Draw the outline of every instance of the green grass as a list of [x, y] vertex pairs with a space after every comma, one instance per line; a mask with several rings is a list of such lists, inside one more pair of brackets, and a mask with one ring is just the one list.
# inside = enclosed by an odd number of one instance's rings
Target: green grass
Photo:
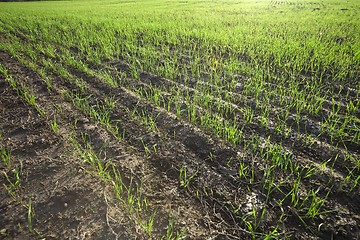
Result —
[[[334, 0], [240, 1], [231, 0], [143, 1], [88, 1], [77, 0], [60, 2], [0, 3], [0, 49], [9, 53], [18, 61], [40, 75], [50, 93], [53, 89], [55, 74], [78, 90], [65, 95], [75, 106], [95, 122], [99, 122], [120, 141], [125, 141], [125, 128], [118, 127], [122, 124], [111, 119], [118, 100], [111, 97], [102, 100], [87, 94], [93, 88], [84, 78], [95, 78], [112, 89], [133, 94], [141, 103], [151, 105], [149, 109], [142, 106], [124, 106], [130, 120], [165, 139], [177, 139], [176, 129], [171, 134], [157, 122], [161, 112], [175, 116], [178, 121], [198, 128], [215, 139], [219, 139], [244, 155], [234, 160], [237, 180], [245, 184], [250, 193], [253, 188], [262, 191], [268, 205], [272, 196], [276, 195], [276, 203], [282, 210], [286, 205], [307, 229], [307, 222], [330, 212], [324, 207], [328, 197], [339, 191], [353, 192], [358, 190], [360, 165], [358, 149], [360, 144], [360, 33], [359, 2]], [[116, 197], [127, 191], [126, 208], [132, 215], [138, 199], [121, 180], [117, 171], [112, 172], [92, 153], [81, 157], [93, 167], [104, 181], [113, 181]], [[251, 217], [243, 217], [243, 226], [255, 238], [271, 238], [280, 235], [278, 227], [262, 232], [261, 219], [267, 214], [265, 209], [253, 209]], [[12, 77], [4, 66], [0, 64], [0, 72], [20, 95], [42, 115], [43, 111], [30, 87]], [[335, 185], [331, 178], [320, 188], [310, 183], [324, 171], [342, 171], [341, 184]], [[319, 141], [330, 157], [326, 159], [309, 159], [306, 163], [299, 151], [316, 150]], [[191, 175], [178, 163], [180, 186], [191, 192], [196, 173]], [[151, 238], [155, 211], [149, 219], [138, 223]], [[140, 138], [145, 157], [158, 152], [157, 145], [149, 145]], [[56, 134], [60, 129], [54, 117], [49, 125]], [[9, 165], [6, 151], [1, 151], [4, 164]], [[172, 238], [173, 232], [168, 232], [166, 239]], [[197, 188], [196, 193], [209, 194]], [[231, 202], [235, 210], [241, 207]]]

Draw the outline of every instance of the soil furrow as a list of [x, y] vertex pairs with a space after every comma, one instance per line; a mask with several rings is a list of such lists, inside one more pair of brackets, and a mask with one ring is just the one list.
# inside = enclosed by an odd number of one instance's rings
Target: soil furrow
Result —
[[[103, 130], [102, 129], [100, 133], [100, 126], [95, 127], [98, 128], [98, 133], [88, 133], [92, 142], [100, 148], [103, 148], [105, 144], [106, 146], [106, 150], [108, 154], [107, 158], [110, 158], [116, 156], [120, 156], [124, 155], [125, 150], [124, 152], [123, 148], [119, 148], [119, 144], [118, 144], [116, 139], [113, 139], [112, 142], [107, 142], [103, 139], [97, 139], [104, 136]], [[144, 159], [140, 162], [139, 157], [132, 156], [134, 157], [129, 156], [131, 157], [126, 158], [130, 160], [127, 160], [116, 157], [116, 161], [122, 162], [124, 164], [119, 164], [122, 170], [126, 169], [132, 173], [137, 173], [138, 175], [140, 174], [136, 171], [140, 171], [141, 175], [145, 175], [143, 176], [137, 176], [139, 179], [148, 177], [146, 172], [142, 172], [145, 171], [155, 171], [153, 170], [147, 170], [149, 164], [148, 159]], [[177, 177], [178, 177], [177, 173], [176, 172], [176, 177], [167, 181], [161, 180], [158, 178], [153, 179], [149, 182], [158, 182], [154, 185], [149, 186], [151, 185], [146, 181], [143, 183], [147, 185], [147, 190], [148, 190], [152, 189], [153, 194], [157, 193], [156, 194], [157, 198], [162, 198], [164, 199], [158, 191], [160, 181], [162, 182], [161, 186], [172, 186], [175, 195], [177, 189], [178, 181]], [[187, 209], [194, 209], [188, 213], [182, 213], [179, 217], [183, 216], [183, 218], [187, 214], [196, 214], [197, 216], [201, 216], [196, 208], [188, 206], [186, 208], [183, 203], [193, 204], [191, 205], [196, 206], [193, 202], [189, 200], [185, 200], [177, 197], [172, 197], [172, 201], [176, 206], [176, 203], [182, 203], [182, 208]], [[81, 128], [81, 132], [86, 133], [87, 130], [82, 127], [80, 127], [80, 129], [75, 128], [78, 132]], [[93, 90], [92, 95], [99, 97], [103, 97], [104, 96], [97, 95], [95, 90], [94, 92]], [[192, 226], [195, 227], [194, 223], [189, 223], [188, 221], [187, 226], [190, 227]], [[165, 159], [159, 161], [168, 161], [167, 157], [159, 157], [160, 159], [165, 158]], [[34, 83], [38, 84], [42, 82], [40, 81], [34, 80], [33, 84]], [[165, 215], [165, 213], [169, 214], [169, 210], [165, 209], [167, 210], [163, 210]], [[197, 226], [197, 231], [200, 231], [200, 226]], [[156, 187], [157, 191], [153, 190], [156, 185]], [[159, 162], [155, 162], [154, 167]], [[166, 171], [171, 171], [171, 169], [166, 169]], [[74, 111], [74, 112], [77, 110], [72, 109], [71, 112]], [[138, 159], [137, 160], [135, 164], [134, 159]], [[138, 129], [137, 127], [137, 132], [139, 132], [139, 127]], [[41, 96], [45, 99], [46, 96]], [[154, 201], [160, 201], [155, 199], [154, 199]], [[140, 131], [141, 132], [144, 134], [144, 131]], [[55, 87], [54, 85], [54, 89], [58, 89]], [[167, 153], [168, 156], [171, 153]], [[129, 165], [130, 162], [132, 162], [130, 166]], [[166, 192], [162, 193], [166, 195]], [[162, 225], [165, 222], [161, 222]], [[44, 105], [45, 103], [47, 101], [44, 101]], [[100, 137], [98, 136], [96, 135], [100, 135]], [[110, 137], [112, 136], [108, 136], [106, 137]], [[211, 222], [208, 224], [212, 224]], [[196, 233], [192, 233], [190, 234], [194, 234]], [[70, 111], [70, 109], [67, 110]], [[170, 157], [173, 158], [173, 156]], [[178, 161], [178, 159], [175, 160]], [[135, 133], [135, 128], [134, 131]], [[125, 156], [127, 155], [126, 153]], [[135, 170], [138, 169], [140, 170]]]

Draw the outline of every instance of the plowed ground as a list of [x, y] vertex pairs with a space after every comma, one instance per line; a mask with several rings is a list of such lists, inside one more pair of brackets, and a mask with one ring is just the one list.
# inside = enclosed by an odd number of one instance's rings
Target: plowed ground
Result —
[[[167, 84], [179, 84], [142, 72], [139, 81], [127, 79], [121, 87], [111, 87], [94, 76], [69, 68], [71, 74], [85, 83], [85, 89], [79, 89], [76, 84], [55, 74], [49, 75], [52, 79], [51, 91], [41, 77], [3, 50], [0, 54], [1, 62], [18, 82], [24, 84], [35, 94], [37, 103], [45, 114], [41, 115], [32, 107], [28, 105], [8, 83], [4, 76], [0, 76], [0, 130], [1, 134], [0, 147], [11, 150], [12, 166], [9, 170], [1, 162], [1, 186], [9, 186], [6, 176], [13, 177], [14, 169], [21, 169], [20, 184], [12, 196], [5, 187], [1, 188], [0, 222], [1, 236], [10, 239], [30, 239], [40, 237], [51, 239], [69, 238], [74, 239], [147, 239], [150, 235], [139, 226], [139, 221], [126, 211], [121, 201], [115, 197], [111, 182], [101, 181], [100, 173], [83, 161], [69, 139], [75, 137], [83, 148], [90, 146], [106, 166], [114, 167], [119, 170], [126, 185], [139, 187], [150, 206], [137, 217], [147, 219], [156, 211], [152, 235], [155, 240], [166, 234], [170, 221], [175, 220], [175, 228], [178, 233], [186, 229], [188, 239], [252, 239], [251, 235], [240, 216], [248, 216], [247, 221], [256, 221], [257, 216], [250, 216], [254, 209], [259, 212], [266, 208], [257, 232], [270, 233], [278, 223], [279, 216], [283, 215], [283, 223], [278, 230], [278, 238], [305, 239], [327, 239], [332, 236], [337, 239], [358, 239], [360, 235], [360, 200], [359, 189], [351, 192], [345, 191], [331, 193], [323, 209], [332, 211], [323, 216], [306, 221], [306, 227], [299, 219], [299, 213], [293, 208], [280, 208], [276, 203], [278, 196], [275, 191], [268, 201], [262, 190], [260, 169], [267, 167], [255, 158], [245, 164], [255, 167], [255, 182], [250, 185], [237, 177], [238, 167], [231, 159], [245, 158], [246, 153], [218, 138], [209, 132], [190, 124], [173, 113], [157, 106], [139, 96], [133, 89], [140, 86]], [[121, 139], [115, 138], [105, 126], [78, 107], [64, 92], [80, 95], [94, 106], [105, 105], [105, 99], [111, 97], [116, 101], [110, 116], [110, 124], [118, 127], [118, 132], [124, 133]], [[309, 149], [298, 143], [294, 153], [296, 161], [317, 166], [328, 156], [333, 156], [325, 140]], [[324, 185], [330, 181], [339, 182], [344, 178], [347, 163], [338, 161], [333, 171], [323, 168], [322, 173], [307, 180], [304, 184], [319, 186]], [[130, 117], [130, 109], [156, 117], [156, 130], [152, 129]], [[102, 69], [127, 71], [127, 65], [122, 62], [104, 61], [103, 65], [93, 65], [94, 70]], [[188, 176], [194, 176], [186, 188], [179, 179], [180, 170], [185, 168]], [[262, 128], [255, 125], [248, 127], [251, 132], [265, 135]], [[29, 204], [33, 207], [32, 222], [29, 221]], [[56, 119], [58, 131], [52, 131], [51, 124]], [[236, 212], [233, 208], [233, 203], [240, 207]], [[283, 143], [291, 146], [293, 142]], [[325, 195], [325, 190], [319, 194]]]

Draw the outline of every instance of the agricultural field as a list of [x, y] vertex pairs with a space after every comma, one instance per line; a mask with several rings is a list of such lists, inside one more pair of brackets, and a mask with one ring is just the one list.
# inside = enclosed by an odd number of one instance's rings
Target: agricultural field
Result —
[[75, 0], [71, 1], [0, 2], [0, 239], [246, 239], [360, 239], [360, 2], [356, 0], [180, 0], [102, 0]]

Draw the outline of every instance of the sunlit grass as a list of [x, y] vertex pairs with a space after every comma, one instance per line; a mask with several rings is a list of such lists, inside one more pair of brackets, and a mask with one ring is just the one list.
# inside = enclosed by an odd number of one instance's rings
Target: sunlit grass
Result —
[[[343, 2], [332, 0], [324, 1], [241, 1], [158, 1], [130, 2], [90, 1], [46, 2], [15, 4], [0, 4], [3, 10], [0, 14], [0, 32], [5, 33], [0, 42], [0, 49], [9, 53], [18, 61], [31, 69], [41, 77], [50, 93], [56, 84], [54, 75], [60, 77], [77, 90], [66, 94], [67, 99], [94, 122], [99, 123], [119, 141], [126, 141], [124, 126], [110, 117], [117, 108], [115, 97], [100, 99], [90, 94], [94, 83], [87, 78], [93, 78], [114, 90], [130, 93], [137, 99], [138, 105], [124, 107], [130, 121], [167, 140], [179, 141], [175, 129], [170, 135], [167, 128], [157, 123], [161, 112], [175, 117], [178, 121], [200, 129], [210, 137], [226, 143], [228, 147], [242, 153], [243, 158], [235, 159], [237, 181], [246, 184], [250, 193], [251, 188], [260, 188], [268, 205], [272, 196], [276, 194], [276, 203], [282, 210], [286, 205], [307, 229], [307, 220], [329, 213], [324, 207], [328, 197], [335, 191], [357, 191], [360, 167], [357, 149], [360, 143], [359, 96], [360, 49], [358, 5], [355, 1]], [[104, 181], [112, 181], [115, 194], [120, 200], [120, 195], [127, 192], [127, 199], [123, 201], [131, 215], [136, 209], [136, 201], [141, 201], [122, 182], [118, 172], [112, 172], [88, 149], [82, 149], [86, 154], [81, 157], [99, 172]], [[332, 189], [325, 192], [310, 184], [308, 179], [316, 179], [322, 168], [337, 171], [338, 157], [344, 161], [347, 172], [339, 186], [330, 181], [322, 189]], [[245, 228], [256, 238], [266, 234], [270, 237], [279, 235], [277, 227], [266, 233], [261, 233], [261, 220], [268, 210], [253, 209], [251, 215], [239, 216]], [[5, 67], [0, 65], [0, 72], [25, 101], [37, 109], [40, 115], [45, 115], [30, 88], [11, 76]], [[304, 162], [300, 153], [311, 149], [320, 144], [330, 159], [317, 159], [318, 163]], [[186, 190], [190, 189], [196, 174], [190, 175], [183, 166], [178, 165], [180, 186]], [[149, 219], [138, 223], [151, 238], [155, 211]], [[150, 146], [140, 138], [145, 157], [158, 152], [156, 145]], [[60, 129], [54, 117], [49, 125], [56, 134]], [[235, 214], [239, 214], [239, 206], [232, 202]], [[7, 151], [1, 155], [7, 166]], [[197, 189], [197, 193], [207, 194], [203, 189]], [[171, 237], [173, 233], [169, 232], [166, 238]], [[26, 11], [26, 15], [18, 17]]]

